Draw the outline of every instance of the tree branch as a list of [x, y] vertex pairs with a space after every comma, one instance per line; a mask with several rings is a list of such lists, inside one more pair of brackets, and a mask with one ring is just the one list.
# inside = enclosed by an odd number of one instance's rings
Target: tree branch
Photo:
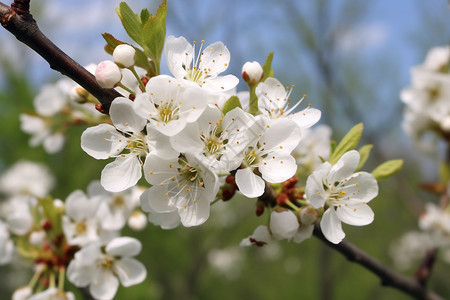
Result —
[[101, 112], [108, 113], [111, 102], [117, 97], [123, 96], [114, 89], [103, 89], [96, 82], [95, 77], [61, 50], [41, 32], [31, 14], [28, 12], [20, 1], [15, 1], [12, 8], [0, 2], [0, 22], [4, 28], [13, 34], [17, 39], [31, 48], [48, 62], [51, 68], [70, 78], [76, 82], [99, 100], [102, 105]]

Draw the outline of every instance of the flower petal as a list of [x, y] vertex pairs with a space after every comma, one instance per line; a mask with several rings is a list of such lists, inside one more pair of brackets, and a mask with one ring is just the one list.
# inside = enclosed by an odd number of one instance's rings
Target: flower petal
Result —
[[144, 281], [147, 275], [146, 267], [140, 262], [132, 258], [125, 257], [117, 261], [114, 265], [114, 269], [119, 278], [120, 281], [123, 286], [127, 287], [138, 284]]
[[141, 168], [141, 164], [139, 160], [136, 156], [129, 154], [124, 157], [120, 156], [114, 161], [105, 166], [101, 174], [101, 183], [105, 190], [113, 192], [120, 192], [129, 188], [135, 185], [142, 176]]
[[281, 153], [279, 155], [273, 154], [269, 154], [266, 159], [264, 159], [262, 164], [258, 167], [263, 179], [271, 183], [279, 183], [284, 181], [290, 178], [295, 175], [297, 168], [296, 159], [290, 155]]
[[300, 243], [307, 239], [309, 239], [312, 235], [314, 228], [314, 224], [310, 225], [304, 225], [302, 224], [296, 234], [294, 235], [293, 240], [296, 243]]
[[135, 256], [141, 252], [142, 246], [139, 240], [131, 237], [119, 237], [115, 238], [107, 244], [105, 249], [107, 253], [113, 256], [128, 257]]
[[351, 151], [344, 153], [342, 156], [331, 169], [327, 177], [327, 182], [332, 185], [336, 182], [339, 182], [343, 180], [348, 177], [350, 177], [355, 170], [359, 162], [360, 158], [359, 152], [355, 150], [351, 150]]
[[170, 204], [167, 189], [158, 185], [156, 185], [146, 190], [141, 196], [140, 199], [141, 206], [144, 211], [149, 212], [154, 211], [158, 213], [167, 213], [171, 212], [176, 211], [176, 207]]
[[210, 205], [209, 200], [204, 196], [197, 200], [194, 200], [192, 204], [178, 209], [179, 214], [181, 219], [181, 223], [186, 227], [197, 226], [202, 224], [209, 218], [210, 212]]
[[255, 198], [260, 196], [264, 193], [265, 185], [264, 181], [258, 175], [254, 174], [251, 168], [245, 168], [237, 170], [235, 178], [236, 183], [241, 193], [250, 198]]
[[124, 136], [117, 132], [115, 128], [111, 125], [107, 124], [101, 124], [96, 126], [87, 128], [83, 133], [81, 137], [81, 148], [88, 154], [93, 157], [97, 159], [106, 159], [114, 155], [120, 154], [125, 147], [126, 143]]
[[89, 290], [92, 296], [97, 299], [108, 300], [113, 299], [117, 291], [119, 285], [119, 281], [109, 269], [98, 269], [97, 267], [95, 274], [95, 280], [89, 286]]
[[320, 226], [324, 235], [331, 243], [338, 244], [344, 239], [345, 235], [344, 231], [342, 229], [342, 225], [333, 207], [327, 209], [323, 215], [321, 221]]
[[374, 214], [371, 208], [367, 205], [361, 204], [362, 205], [348, 206], [342, 206], [336, 208], [336, 213], [339, 219], [343, 222], [350, 225], [359, 226], [363, 226], [372, 223], [374, 218]]
[[129, 99], [122, 97], [118, 97], [111, 103], [110, 114], [111, 119], [113, 123], [116, 128], [123, 132], [138, 132], [142, 130], [146, 124], [147, 120], [137, 115], [133, 107], [133, 102]]

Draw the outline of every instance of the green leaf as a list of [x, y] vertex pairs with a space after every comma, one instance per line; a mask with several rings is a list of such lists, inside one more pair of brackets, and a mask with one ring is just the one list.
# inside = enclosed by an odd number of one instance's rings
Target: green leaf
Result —
[[149, 19], [151, 14], [149, 12], [147, 8], [143, 8], [145, 9], [142, 9], [140, 16], [141, 20], [142, 25], [143, 24], [147, 23], [148, 19]]
[[242, 107], [239, 98], [236, 96], [231, 96], [226, 102], [223, 107], [222, 112], [224, 115], [235, 108], [238, 107], [242, 109]]
[[157, 75], [159, 74], [159, 67], [161, 59], [162, 52], [164, 47], [165, 36], [166, 32], [166, 23], [167, 5], [166, 0], [164, 0], [159, 7], [155, 16], [150, 15], [142, 30], [142, 42], [141, 46], [144, 48], [144, 52], [147, 56], [153, 60], [155, 64]]
[[364, 124], [360, 123], [356, 125], [344, 136], [344, 137], [336, 147], [334, 151], [331, 153], [330, 160], [329, 160], [332, 165], [336, 163], [340, 158], [343, 154], [351, 150], [355, 149], [362, 135], [363, 129], [363, 125]]
[[336, 141], [332, 140], [330, 142], [330, 146], [329, 155], [331, 158], [331, 154], [334, 153], [335, 149], [336, 149], [337, 145]]
[[262, 82], [266, 80], [268, 77], [272, 77], [274, 76], [274, 72], [271, 66], [274, 54], [274, 52], [270, 52], [267, 57], [266, 60], [266, 61], [262, 67], [263, 69], [264, 74], [263, 77]]
[[450, 182], [450, 163], [443, 162], [445, 163], [441, 163], [439, 167], [439, 173], [441, 181], [444, 184], [448, 184], [446, 183]]
[[361, 169], [367, 160], [373, 147], [374, 146], [370, 144], [362, 146], [359, 150], [358, 149], [360, 156], [360, 160], [358, 165], [356, 169], [357, 170]]
[[383, 163], [376, 168], [372, 171], [372, 174], [378, 181], [383, 180], [393, 175], [401, 170], [403, 165], [403, 160], [399, 159], [397, 160], [391, 160]]
[[[107, 33], [103, 33], [102, 35], [106, 42], [107, 42], [107, 46], [105, 46], [105, 51], [109, 54], [113, 55], [112, 54], [115, 48], [116, 47], [121, 44], [126, 44], [126, 43], [119, 40], [112, 36], [111, 34]], [[133, 47], [136, 51], [136, 66], [143, 68], [148, 71], [150, 69], [150, 65], [147, 57], [142, 50], [139, 49], [133, 46]]]
[[132, 10], [126, 2], [121, 2], [119, 6], [116, 11], [126, 31], [131, 38], [139, 44], [142, 45], [142, 27], [141, 18], [136, 14]]

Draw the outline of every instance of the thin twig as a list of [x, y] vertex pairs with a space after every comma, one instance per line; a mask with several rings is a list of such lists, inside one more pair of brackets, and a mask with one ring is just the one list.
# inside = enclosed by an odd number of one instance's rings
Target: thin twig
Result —
[[27, 7], [14, 2], [15, 6], [12, 8], [0, 2], [0, 22], [4, 28], [13, 34], [17, 39], [31, 48], [48, 62], [51, 68], [70, 78], [79, 84], [100, 101], [102, 105], [101, 110], [106, 113], [108, 112], [111, 102], [117, 97], [123, 96], [114, 89], [103, 89], [97, 83], [94, 76], [85, 69], [66, 54], [52, 42], [41, 32], [31, 14], [27, 13], [23, 9]]

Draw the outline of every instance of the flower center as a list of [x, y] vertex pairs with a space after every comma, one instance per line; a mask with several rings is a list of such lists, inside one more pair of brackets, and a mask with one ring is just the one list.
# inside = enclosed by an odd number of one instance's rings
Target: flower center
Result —
[[179, 110], [179, 107], [171, 102], [170, 103], [166, 103], [159, 106], [158, 107], [160, 120], [165, 123], [169, 123], [170, 121], [175, 120], [179, 118], [178, 114]]
[[145, 136], [141, 133], [137, 134], [132, 134], [127, 140], [127, 144], [126, 148], [129, 149], [132, 154], [140, 156], [144, 156], [147, 154], [148, 150], [148, 145], [146, 141], [145, 140]]
[[85, 233], [86, 233], [87, 229], [87, 226], [85, 222], [83, 221], [81, 221], [76, 224], [75, 230], [77, 234], [77, 235], [81, 235]]
[[114, 198], [112, 203], [113, 207], [120, 208], [125, 205], [125, 199], [121, 196], [118, 196], [114, 197]]

